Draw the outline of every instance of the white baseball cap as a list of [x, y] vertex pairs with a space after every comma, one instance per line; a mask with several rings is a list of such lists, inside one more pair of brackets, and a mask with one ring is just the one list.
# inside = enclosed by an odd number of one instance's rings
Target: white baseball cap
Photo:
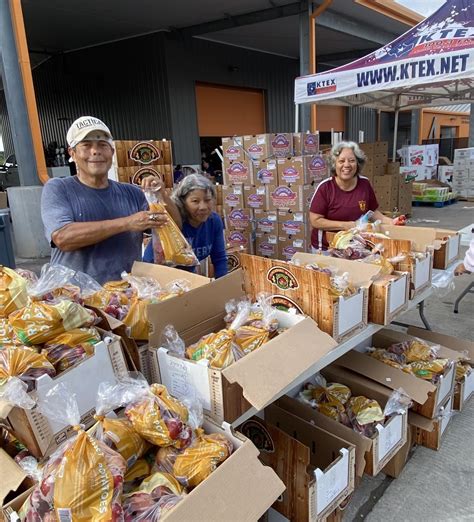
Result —
[[109, 142], [113, 148], [113, 137], [108, 127], [100, 119], [90, 116], [82, 116], [74, 121], [68, 130], [66, 138], [69, 146], [74, 147], [86, 138], [90, 140], [101, 140]]

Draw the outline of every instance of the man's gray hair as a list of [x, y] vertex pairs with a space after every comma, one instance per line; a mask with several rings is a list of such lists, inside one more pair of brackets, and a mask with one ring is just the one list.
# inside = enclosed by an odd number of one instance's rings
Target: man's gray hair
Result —
[[330, 167], [330, 171], [331, 175], [334, 175], [336, 171], [336, 162], [342, 150], [346, 148], [352, 150], [356, 158], [357, 162], [357, 170], [356, 175], [360, 174], [366, 161], [366, 156], [365, 154], [356, 142], [350, 141], [341, 141], [332, 147], [329, 158]]
[[188, 218], [184, 203], [184, 201], [189, 193], [195, 190], [203, 190], [214, 199], [216, 198], [216, 190], [214, 185], [205, 177], [199, 174], [190, 174], [185, 177], [182, 180], [174, 190], [171, 196], [174, 202], [178, 208], [183, 219]]

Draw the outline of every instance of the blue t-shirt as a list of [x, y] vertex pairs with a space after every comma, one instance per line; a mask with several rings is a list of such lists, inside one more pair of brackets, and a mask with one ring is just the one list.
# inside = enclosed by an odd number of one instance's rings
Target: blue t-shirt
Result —
[[122, 271], [130, 271], [134, 261], [140, 260], [142, 252], [142, 232], [124, 232], [111, 237], [99, 243], [70, 252], [63, 252], [52, 243], [52, 233], [67, 225], [76, 222], [88, 222], [108, 220], [129, 216], [137, 212], [148, 209], [148, 205], [142, 190], [135, 186], [110, 180], [107, 188], [94, 189], [80, 182], [77, 176], [65, 178], [55, 178], [48, 181], [42, 190], [41, 211], [46, 237], [52, 248], [51, 263], [64, 265], [72, 269], [87, 273], [101, 284], [110, 280], [118, 280]]
[[[213, 265], [216, 279], [227, 274], [228, 269], [227, 264], [227, 257], [224, 240], [222, 220], [218, 214], [212, 212], [209, 218], [197, 228], [184, 221], [182, 230], [183, 234], [190, 244], [199, 261], [201, 261], [210, 256]], [[143, 261], [152, 263], [154, 259], [153, 254], [152, 242], [150, 241], [146, 249], [143, 257]], [[189, 269], [186, 267], [180, 267], [178, 268]]]

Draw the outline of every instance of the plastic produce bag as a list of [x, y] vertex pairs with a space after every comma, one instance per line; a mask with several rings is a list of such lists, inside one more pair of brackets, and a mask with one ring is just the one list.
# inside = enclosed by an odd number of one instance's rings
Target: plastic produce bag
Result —
[[238, 329], [245, 324], [248, 319], [250, 312], [250, 303], [247, 301], [243, 301], [238, 304], [238, 310], [234, 319], [229, 328], [223, 329], [216, 333], [211, 333], [203, 337], [196, 343], [186, 349], [186, 355], [188, 359], [197, 361], [203, 359], [208, 360], [211, 368], [219, 369], [223, 369], [234, 363], [236, 359], [234, 351], [234, 342], [236, 335]]
[[185, 493], [182, 487], [174, 477], [168, 473], [156, 472], [144, 480], [136, 490], [129, 494], [124, 496], [123, 505], [125, 522], [154, 522], [163, 518], [183, 497]]
[[53, 364], [57, 372], [61, 372], [71, 367], [88, 356], [94, 354], [94, 345], [98, 343], [101, 339], [100, 333], [94, 328], [76, 328], [60, 335], [46, 343], [42, 351], [46, 356], [49, 361]]
[[12, 269], [0, 265], [0, 318], [6, 318], [13, 312], [25, 306], [28, 302], [27, 285], [27, 280]]
[[434, 385], [439, 379], [439, 378], [444, 372], [450, 363], [449, 359], [433, 359], [435, 360], [421, 361], [416, 361], [409, 364], [407, 370], [408, 373], [412, 373], [416, 376], [424, 380], [431, 381]]
[[441, 270], [433, 269], [432, 276], [432, 285], [435, 295], [440, 298], [444, 297], [451, 292], [455, 290], [454, 273], [457, 265], [454, 262], [453, 266], [445, 270]]
[[208, 477], [217, 467], [220, 464], [230, 456], [233, 450], [233, 446], [230, 440], [224, 435], [219, 433], [205, 434], [201, 428], [190, 446], [182, 450], [171, 448], [162, 448], [158, 451], [156, 459], [159, 468], [172, 473], [183, 486], [188, 487], [194, 487], [198, 485]]
[[58, 384], [49, 391], [39, 405], [40, 411], [50, 420], [71, 425], [77, 434], [65, 442], [50, 458], [44, 467], [40, 484], [35, 488], [28, 500], [26, 507], [27, 511], [26, 520], [70, 520], [76, 522], [114, 522], [123, 520], [123, 513], [120, 501], [122, 492], [123, 477], [126, 467], [124, 459], [116, 452], [84, 431], [79, 424], [80, 416], [76, 400], [64, 384]]
[[151, 475], [152, 471], [152, 463], [145, 458], [139, 458], [132, 466], [128, 467], [127, 471], [124, 477], [124, 482], [123, 491], [125, 494], [131, 492], [137, 488], [145, 478]]
[[94, 324], [96, 317], [93, 312], [84, 308], [80, 305], [74, 302], [68, 301], [61, 301], [56, 304], [39, 302], [32, 302], [22, 309], [15, 312], [9, 316], [9, 322], [16, 335], [27, 346], [42, 344], [46, 343], [64, 332], [78, 328]]
[[175, 446], [181, 448], [188, 446], [191, 441], [193, 427], [188, 424], [190, 417], [188, 409], [182, 402], [169, 395], [165, 386], [158, 384], [148, 385], [145, 380], [131, 380], [123, 383], [122, 403], [128, 403], [124, 413], [130, 421], [135, 431], [144, 439], [157, 446]]
[[27, 285], [28, 287], [37, 282], [38, 278], [38, 277], [35, 272], [19, 267], [15, 268], [15, 272], [25, 279], [27, 281]]
[[456, 382], [460, 382], [463, 378], [468, 376], [473, 370], [469, 363], [461, 361], [457, 361], [459, 362], [456, 362], [456, 377], [455, 375]]
[[161, 244], [162, 250], [162, 257], [160, 251], [155, 257], [155, 263], [162, 263], [171, 266], [198, 266], [199, 262], [190, 245], [183, 235], [181, 231], [167, 211], [165, 206], [161, 201], [161, 196], [158, 190], [146, 190], [145, 193], [151, 212], [165, 212], [168, 218], [168, 222], [162, 227], [152, 230], [153, 235], [154, 253], [157, 245]]
[[406, 414], [408, 410], [413, 404], [402, 388], [393, 391], [390, 396], [384, 408], [383, 414], [386, 418], [392, 415], [397, 414]]
[[0, 349], [6, 347], [15, 345], [21, 343], [17, 340], [13, 329], [9, 323], [8, 318], [0, 317]]
[[376, 400], [370, 399], [364, 396], [351, 397], [351, 398], [348, 402], [346, 410], [354, 430], [370, 438], [375, 432], [375, 427], [378, 422], [384, 421], [385, 417], [379, 404]]
[[106, 414], [119, 407], [122, 399], [123, 384], [118, 383], [101, 383], [99, 386], [96, 407], [96, 413], [95, 418], [98, 423], [91, 427], [88, 433], [108, 446], [121, 455], [125, 460], [128, 468], [134, 465], [137, 460], [144, 455], [148, 447], [146, 442], [134, 429], [131, 422], [126, 418], [121, 418], [107, 417]]
[[12, 405], [27, 409], [31, 409], [34, 405], [34, 401], [29, 396], [26, 392], [33, 390], [34, 380], [43, 375], [47, 375], [54, 376], [56, 372], [52, 364], [48, 361], [44, 355], [38, 353], [33, 349], [25, 347], [15, 347], [0, 349], [0, 398]]
[[184, 342], [177, 332], [173, 325], [166, 325], [162, 332], [160, 346], [168, 350], [176, 356], [181, 358], [185, 358], [185, 354], [186, 350]]

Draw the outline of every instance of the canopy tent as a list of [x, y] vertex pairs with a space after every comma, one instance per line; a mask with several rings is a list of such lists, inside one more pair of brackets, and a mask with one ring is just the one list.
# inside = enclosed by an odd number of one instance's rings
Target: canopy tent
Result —
[[[392, 42], [358, 60], [323, 73], [299, 77], [295, 81], [295, 104], [318, 103], [395, 110], [397, 123], [399, 110], [433, 106], [474, 102], [474, 5], [472, 0], [449, 0], [433, 14]], [[298, 131], [298, 107], [295, 125]]]

